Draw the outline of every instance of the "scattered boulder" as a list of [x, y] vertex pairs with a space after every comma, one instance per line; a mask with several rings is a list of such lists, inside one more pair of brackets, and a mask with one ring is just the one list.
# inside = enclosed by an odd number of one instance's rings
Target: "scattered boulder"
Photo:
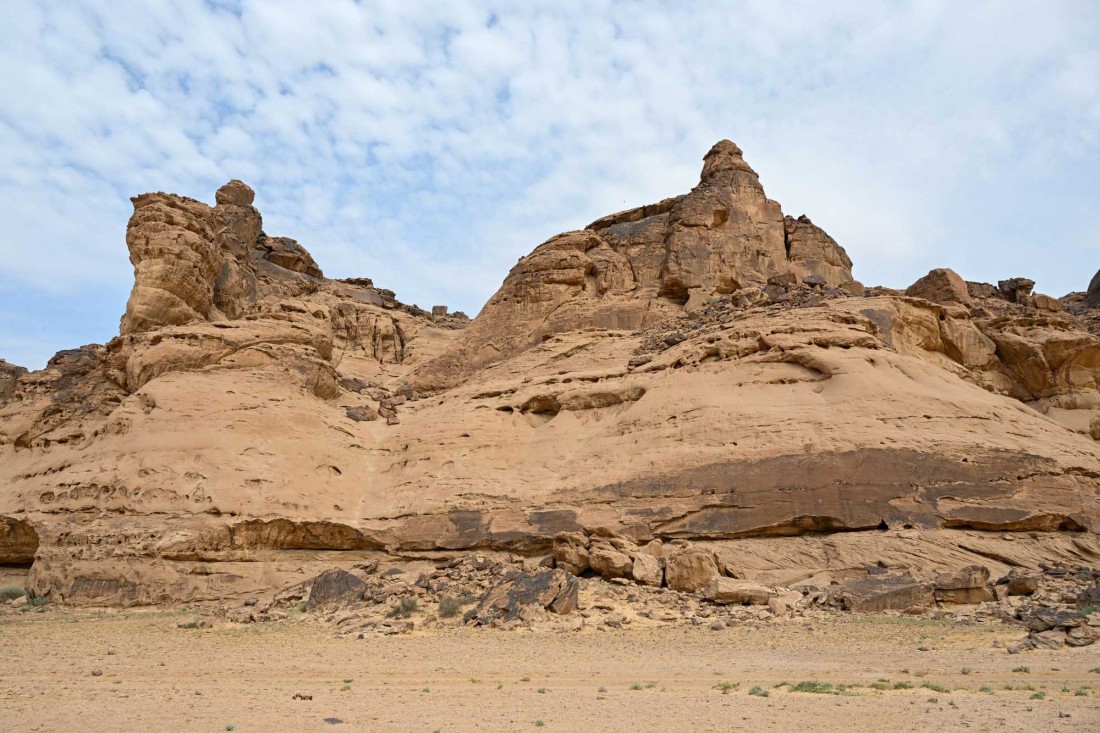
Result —
[[1050, 630], [1030, 634], [1031, 646], [1035, 649], [1056, 650], [1066, 646], [1067, 635], [1065, 631]]
[[600, 542], [592, 545], [589, 551], [589, 564], [592, 569], [606, 579], [617, 578], [631, 578], [633, 565], [630, 557], [607, 543]]
[[328, 604], [344, 603], [360, 599], [367, 587], [361, 579], [342, 569], [335, 568], [326, 571], [314, 578], [306, 602], [307, 608], [312, 609]]
[[1084, 624], [1078, 626], [1067, 628], [1065, 643], [1070, 646], [1077, 647], [1088, 646], [1100, 641], [1100, 625]]
[[354, 378], [344, 377], [339, 379], [339, 383], [340, 387], [351, 392], [359, 393], [370, 386], [367, 382], [359, 378]]
[[773, 594], [771, 588], [754, 582], [718, 576], [714, 576], [704, 590], [706, 599], [719, 604], [767, 605]]
[[955, 604], [973, 604], [993, 601], [994, 597], [992, 593], [986, 586], [989, 580], [990, 574], [986, 567], [978, 565], [972, 565], [951, 573], [938, 575], [934, 581], [934, 596], [937, 602]]
[[794, 610], [803, 597], [801, 592], [790, 590], [780, 590], [776, 595], [768, 599], [767, 604], [772, 613], [776, 615], [784, 615]]
[[532, 610], [539, 614], [548, 611], [561, 615], [569, 614], [577, 609], [579, 584], [577, 578], [560, 569], [533, 572], [513, 571], [507, 574], [501, 582], [486, 592], [477, 606], [465, 614], [464, 620], [475, 625], [489, 626], [496, 622], [505, 622], [530, 619]]
[[712, 578], [719, 576], [717, 561], [712, 551], [690, 547], [667, 557], [665, 569], [665, 583], [671, 589], [684, 592], [692, 592], [704, 590], [710, 583]]
[[1006, 587], [1006, 595], [1011, 596], [1032, 596], [1039, 588], [1040, 579], [1038, 575], [1021, 571], [1018, 569], [1014, 569], [998, 582], [998, 585], [1004, 584]]
[[564, 532], [554, 536], [552, 553], [556, 566], [574, 575], [580, 575], [590, 568], [589, 559], [588, 536], [582, 532]]
[[970, 305], [972, 301], [967, 284], [959, 275], [949, 268], [938, 268], [932, 270], [926, 275], [919, 279], [905, 290], [906, 296], [917, 297], [939, 304], [952, 304]]
[[664, 571], [660, 557], [646, 552], [643, 547], [633, 559], [632, 574], [635, 581], [642, 585], [654, 587], [660, 587], [664, 580]]
[[888, 610], [904, 610], [912, 608], [928, 608], [934, 605], [933, 585], [920, 581], [907, 572], [893, 575], [871, 575], [846, 580], [840, 585], [838, 597], [842, 606], [849, 611], [863, 613], [873, 613]]
[[1100, 579], [1092, 583], [1078, 594], [1076, 601], [1077, 608], [1100, 608]]
[[378, 414], [376, 410], [370, 406], [362, 405], [363, 406], [348, 407], [345, 411], [346, 416], [357, 422], [364, 421], [372, 421], [377, 420]]
[[686, 336], [679, 332], [674, 332], [662, 337], [662, 343], [667, 347], [672, 347], [686, 340]]

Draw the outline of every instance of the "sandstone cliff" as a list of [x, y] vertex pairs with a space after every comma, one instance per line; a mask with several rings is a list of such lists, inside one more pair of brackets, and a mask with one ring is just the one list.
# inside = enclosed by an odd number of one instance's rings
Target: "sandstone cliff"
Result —
[[[383, 552], [432, 557], [477, 548], [543, 555], [560, 532], [712, 543], [743, 576], [852, 571], [878, 555], [923, 573], [933, 564], [963, 566], [978, 559], [1028, 566], [1043, 558], [1100, 560], [1100, 337], [1087, 330], [1093, 313], [1087, 297], [1049, 298], [1020, 277], [993, 285], [966, 282], [949, 270], [932, 271], [903, 293], [856, 283], [845, 250], [806, 217], [792, 218], [769, 199], [736, 145], [723, 140], [706, 155], [699, 186], [683, 196], [612, 215], [543, 243], [518, 263], [475, 320], [405, 306], [367, 280], [328, 280], [301, 244], [265, 234], [250, 188], [235, 180], [217, 192], [215, 206], [161, 192], [139, 196], [126, 234], [136, 281], [116, 340], [57, 354], [44, 370], [27, 374], [0, 368], [0, 563], [28, 566], [30, 590], [64, 602], [133, 604], [222, 598], [281, 587], [323, 567]], [[1000, 543], [1007, 532], [1035, 532], [1026, 542]]]

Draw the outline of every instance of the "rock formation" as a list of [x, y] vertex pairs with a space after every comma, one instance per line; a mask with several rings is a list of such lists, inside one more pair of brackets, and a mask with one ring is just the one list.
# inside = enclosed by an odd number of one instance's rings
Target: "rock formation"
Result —
[[[1095, 563], [1100, 557], [1100, 341], [1085, 293], [1057, 300], [1033, 293], [1031, 280], [968, 284], [949, 270], [935, 270], [903, 293], [856, 283], [844, 250], [806, 217], [783, 216], [735, 145], [723, 140], [706, 155], [699, 185], [687, 194], [599, 219], [586, 228], [549, 239], [517, 264], [477, 318], [403, 305], [368, 279], [328, 280], [300, 243], [266, 234], [250, 188], [236, 180], [217, 191], [215, 206], [165, 193], [138, 195], [127, 235], [136, 280], [117, 339], [57, 354], [44, 370], [4, 379], [0, 402], [0, 561], [28, 567], [28, 590], [67, 603], [145, 604], [244, 597], [302, 582], [335, 565], [346, 569], [380, 555], [449, 557], [473, 550], [517, 553], [573, 573], [598, 572], [625, 582], [700, 591], [713, 583], [716, 596], [781, 606], [789, 601], [759, 590], [809, 578], [855, 578], [877, 561], [890, 564], [894, 595], [917, 592], [934, 603], [981, 595], [966, 567], [981, 564], [999, 575], [1046, 561]], [[850, 603], [870, 608], [885, 602], [870, 581], [849, 587]], [[339, 574], [329, 579], [338, 590], [357, 585]]]
[[13, 396], [16, 388], [16, 383], [19, 378], [27, 373], [26, 369], [9, 363], [0, 358], [0, 403]]
[[590, 327], [634, 331], [684, 313], [694, 313], [709, 300], [762, 289], [772, 280], [799, 284], [805, 277], [820, 277], [820, 284], [836, 287], [852, 282], [851, 262], [844, 250], [806, 217], [785, 218], [778, 203], [767, 198], [757, 176], [736, 145], [726, 139], [716, 144], [706, 155], [699, 185], [686, 195], [604, 217], [580, 231], [561, 234], [545, 242], [517, 264], [471, 326], [471, 333], [417, 373], [418, 382], [425, 387], [447, 387], [474, 371], [511, 357], [556, 333]]

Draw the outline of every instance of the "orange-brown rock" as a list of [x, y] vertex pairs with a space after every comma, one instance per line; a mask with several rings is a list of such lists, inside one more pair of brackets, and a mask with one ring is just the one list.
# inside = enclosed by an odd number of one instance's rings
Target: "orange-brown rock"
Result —
[[[828, 581], [880, 561], [913, 575], [895, 589], [852, 588], [851, 605], [866, 608], [910, 602], [940, 575], [980, 563], [999, 575], [1048, 560], [1095, 563], [1100, 557], [1100, 449], [1093, 437], [1100, 414], [1100, 337], [1089, 332], [1086, 299], [1063, 300], [1063, 313], [1045, 308], [1024, 279], [965, 284], [970, 306], [854, 286], [844, 252], [806, 219], [787, 220], [732, 143], [720, 143], [707, 156], [700, 185], [687, 195], [610, 216], [544, 243], [518, 263], [475, 321], [405, 306], [367, 279], [328, 280], [299, 243], [266, 235], [247, 186], [230, 183], [212, 206], [164, 193], [138, 196], [127, 236], [135, 263], [135, 286], [118, 339], [55, 355], [46, 369], [19, 376], [0, 410], [0, 560], [29, 567], [29, 590], [63, 602], [141, 604], [217, 599], [271, 591], [385, 553], [445, 555], [480, 550], [552, 556], [561, 571], [601, 573], [698, 592], [715, 577], [730, 574], [771, 587], [817, 578]], [[1025, 532], [1003, 543], [1001, 531]]]
[[9, 398], [14, 394], [17, 381], [21, 376], [27, 374], [27, 369], [11, 364], [0, 358], [0, 402]]
[[708, 301], [761, 287], [777, 275], [789, 275], [796, 284], [806, 277], [818, 277], [833, 288], [852, 282], [851, 262], [844, 250], [805, 216], [785, 219], [778, 203], [767, 198], [757, 176], [735, 144], [724, 139], [706, 154], [699, 184], [689, 194], [601, 218], [582, 230], [552, 237], [519, 262], [470, 327], [469, 333], [416, 373], [417, 382], [428, 389], [449, 386], [472, 372], [511, 357], [556, 333], [592, 327], [634, 331], [698, 309]]
[[938, 268], [931, 271], [906, 289], [905, 294], [912, 297], [918, 297], [938, 304], [951, 304], [970, 305], [972, 301], [966, 282], [952, 270], [945, 268]]

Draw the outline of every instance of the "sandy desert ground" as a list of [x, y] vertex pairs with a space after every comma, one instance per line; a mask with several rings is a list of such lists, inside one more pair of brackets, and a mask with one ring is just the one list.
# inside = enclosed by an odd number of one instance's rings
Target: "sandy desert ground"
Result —
[[[1045, 731], [1100, 730], [1100, 647], [1009, 655], [992, 642], [1019, 638], [1020, 631], [1006, 626], [878, 616], [841, 616], [824, 621], [798, 619], [713, 631], [704, 626], [573, 633], [506, 632], [458, 628], [427, 634], [360, 640], [334, 636], [332, 627], [303, 618], [300, 622], [196, 629], [178, 628], [189, 612], [52, 612], [9, 615], [0, 620], [0, 716], [7, 731], [525, 731], [726, 731], [743, 729]], [[800, 681], [833, 685], [826, 694], [791, 690]]]

